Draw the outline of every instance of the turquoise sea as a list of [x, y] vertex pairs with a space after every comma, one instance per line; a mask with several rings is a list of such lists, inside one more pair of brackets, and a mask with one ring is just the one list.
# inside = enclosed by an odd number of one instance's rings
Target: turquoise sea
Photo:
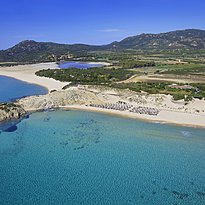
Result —
[[204, 205], [205, 199], [205, 129], [200, 129], [145, 122], [88, 112], [76, 111], [64, 111], [60, 111], [35, 113], [18, 124], [16, 129], [0, 133], [0, 204], [48, 205], [71, 204], [99, 204], [105, 205], [112, 204], [161, 205]]
[[45, 88], [41, 86], [34, 84], [30, 84], [16, 79], [4, 76], [0, 76], [0, 103], [2, 102], [6, 102], [15, 101], [15, 100], [26, 96], [39, 95], [47, 94], [48, 92], [49, 91]]

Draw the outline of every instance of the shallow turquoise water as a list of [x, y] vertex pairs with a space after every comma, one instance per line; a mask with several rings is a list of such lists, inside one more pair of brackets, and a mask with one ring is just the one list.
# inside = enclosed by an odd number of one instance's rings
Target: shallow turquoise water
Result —
[[34, 84], [30, 84], [16, 79], [4, 76], [0, 76], [0, 102], [6, 102], [15, 101], [15, 100], [26, 96], [39, 95], [47, 94], [48, 92], [49, 91], [45, 88], [41, 86]]
[[24, 120], [17, 125], [18, 129], [14, 132], [1, 132], [0, 137], [0, 204], [67, 204], [126, 204], [149, 205], [153, 204], [166, 205], [203, 205], [205, 200], [205, 130], [143, 122], [88, 112], [72, 111], [57, 111], [32, 114], [29, 119]]

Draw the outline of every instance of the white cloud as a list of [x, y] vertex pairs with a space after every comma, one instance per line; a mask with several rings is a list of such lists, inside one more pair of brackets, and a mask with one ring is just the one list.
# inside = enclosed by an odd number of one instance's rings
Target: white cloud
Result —
[[109, 33], [112, 32], [119, 32], [123, 30], [118, 29], [110, 28], [108, 29], [103, 29], [98, 31], [103, 32]]

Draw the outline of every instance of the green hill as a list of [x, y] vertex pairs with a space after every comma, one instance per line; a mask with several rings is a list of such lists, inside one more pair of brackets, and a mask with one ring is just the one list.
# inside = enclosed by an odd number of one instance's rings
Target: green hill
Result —
[[119, 42], [116, 41], [110, 44], [101, 46], [88, 45], [84, 44], [71, 44], [73, 45], [65, 44], [60, 44], [49, 42], [38, 42], [30, 40], [23, 41], [9, 49], [0, 51], [0, 62], [29, 62], [50, 61], [55, 59], [55, 56], [68, 55], [69, 53], [73, 54], [80, 53], [85, 53], [93, 51], [112, 51], [135, 50], [170, 50], [178, 50], [182, 49], [193, 50], [200, 50], [205, 49], [205, 31], [196, 29], [189, 29], [185, 30], [181, 30], [164, 33], [156, 34], [143, 34], [130, 37], [126, 38]]

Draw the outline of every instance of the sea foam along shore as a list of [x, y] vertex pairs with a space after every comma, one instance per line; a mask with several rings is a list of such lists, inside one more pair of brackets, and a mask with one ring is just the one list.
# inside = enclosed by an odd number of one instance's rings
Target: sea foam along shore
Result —
[[[35, 111], [50, 108], [56, 108], [61, 107], [69, 109], [73, 108], [78, 109], [92, 111], [96, 111], [113, 114], [117, 114], [122, 116], [139, 119], [149, 120], [159, 122], [175, 123], [176, 124], [198, 127], [196, 126], [205, 127], [205, 101], [195, 99], [187, 104], [182, 101], [174, 102], [171, 96], [163, 95], [155, 95], [141, 94], [131, 91], [114, 89], [101, 86], [83, 86], [71, 87], [65, 90], [61, 89], [70, 82], [61, 82], [53, 79], [36, 76], [35, 72], [42, 69], [54, 69], [58, 68], [56, 63], [44, 63], [42, 64], [38, 64], [18, 66], [0, 68], [0, 75], [3, 75], [16, 78], [30, 83], [35, 83], [48, 88], [50, 90], [57, 90], [56, 92], [48, 93], [47, 95], [27, 97], [18, 101], [19, 104], [27, 111]], [[116, 103], [119, 101], [123, 101], [127, 103], [130, 103], [134, 106], [143, 106], [160, 109], [160, 113], [156, 116], [152, 116], [143, 114], [132, 113], [125, 111], [121, 111], [97, 108], [84, 106], [91, 103], [101, 104], [110, 103]]]
[[22, 65], [7, 67], [0, 67], [0, 75], [14, 78], [28, 83], [37, 84], [41, 86], [46, 87], [49, 91], [54, 90], [60, 90], [66, 85], [70, 83], [68, 82], [62, 82], [49, 78], [36, 76], [35, 73], [36, 72], [40, 70], [47, 69], [59, 69], [57, 64], [55, 63], [41, 63], [39, 64], [34, 64]]

